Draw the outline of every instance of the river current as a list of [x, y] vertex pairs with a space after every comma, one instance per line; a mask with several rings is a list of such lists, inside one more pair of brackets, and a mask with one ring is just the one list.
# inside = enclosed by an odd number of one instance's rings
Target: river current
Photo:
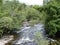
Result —
[[13, 43], [13, 45], [39, 45], [38, 42], [40, 41], [41, 44], [43, 39], [44, 42], [46, 40], [46, 36], [44, 28], [44, 25], [42, 24], [37, 24], [33, 26], [27, 26], [29, 27], [26, 26], [22, 27], [20, 31], [18, 31], [16, 32], [20, 35], [19, 36]]

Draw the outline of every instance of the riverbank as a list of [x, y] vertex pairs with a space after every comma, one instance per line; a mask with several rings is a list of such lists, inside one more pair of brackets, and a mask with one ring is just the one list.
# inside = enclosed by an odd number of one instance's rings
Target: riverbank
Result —
[[12, 40], [13, 40], [14, 36], [13, 35], [9, 35], [7, 36], [3, 36], [0, 40], [0, 45], [4, 45]]

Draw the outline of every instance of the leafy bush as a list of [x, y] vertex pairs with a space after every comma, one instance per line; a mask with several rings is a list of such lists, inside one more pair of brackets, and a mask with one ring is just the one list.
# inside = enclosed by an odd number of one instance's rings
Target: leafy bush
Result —
[[49, 35], [53, 37], [55, 37], [55, 35], [59, 30], [60, 32], [60, 5], [59, 7], [60, 2], [56, 1], [58, 0], [53, 0], [55, 1], [51, 1], [50, 4], [49, 2], [47, 6], [44, 7], [46, 8], [44, 8], [47, 14], [46, 23], [45, 21], [46, 30]]
[[40, 16], [40, 12], [37, 10], [31, 7], [32, 8], [28, 7], [26, 9], [26, 15], [27, 13], [26, 18], [28, 21], [33, 20], [37, 20], [38, 19], [39, 21], [41, 14]]
[[2, 17], [0, 20], [0, 28], [7, 28], [12, 29], [13, 25], [13, 19], [9, 17]]
[[48, 45], [49, 44], [49, 40], [45, 39], [43, 35], [44, 34], [39, 33], [41, 32], [36, 32], [35, 35], [35, 39], [38, 45]]
[[[1, 32], [0, 36], [1, 35], [5, 32], [8, 33], [10, 31], [14, 28], [13, 19], [9, 17], [2, 17], [0, 20], [0, 34]], [[8, 32], [6, 32], [6, 31], [7, 31]]]
[[[22, 4], [16, 0], [12, 0], [12, 1], [7, 0], [7, 1], [3, 3], [2, 8], [3, 9], [0, 9], [1, 10], [3, 11], [1, 12], [0, 13], [0, 26], [1, 32], [5, 33], [4, 32], [4, 30], [7, 34], [8, 32], [8, 31], [12, 31], [14, 29], [19, 29], [20, 27], [20, 25], [21, 27], [24, 21], [30, 22], [31, 25], [38, 23], [43, 23], [44, 22], [45, 24], [46, 14], [43, 8], [42, 7], [38, 6], [31, 6], [33, 7], [29, 6], [28, 6], [24, 4]], [[5, 31], [6, 29], [7, 31]], [[3, 0], [3, 1], [4, 1], [5, 0]], [[43, 9], [43, 12], [42, 10]]]

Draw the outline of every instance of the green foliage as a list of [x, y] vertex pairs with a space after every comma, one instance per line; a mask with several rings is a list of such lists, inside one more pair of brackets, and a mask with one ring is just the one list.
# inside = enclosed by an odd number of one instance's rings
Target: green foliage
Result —
[[[2, 1], [4, 0], [0, 0], [0, 16], [1, 18], [2, 10]], [[2, 36], [3, 30], [0, 29], [0, 36]]]
[[46, 5], [44, 10], [46, 11], [47, 16], [45, 24], [46, 26], [46, 30], [49, 35], [54, 37], [57, 32], [60, 31], [60, 5], [58, 4], [60, 4], [57, 0], [55, 1], [56, 0], [52, 1]]
[[2, 37], [3, 33], [3, 29], [0, 29], [0, 37]]
[[0, 28], [10, 28], [10, 30], [13, 26], [13, 22], [12, 18], [8, 17], [2, 17], [0, 20]]
[[[13, 19], [9, 17], [3, 17], [0, 19], [0, 36], [2, 36], [3, 33], [6, 31], [7, 31], [8, 34], [8, 31], [12, 30], [14, 28]], [[8, 30], [8, 31], [7, 31]]]
[[41, 7], [39, 5], [38, 5], [31, 6], [37, 10], [39, 10]]
[[49, 41], [42, 37], [44, 36], [39, 32], [36, 32], [35, 35], [36, 36], [35, 39], [38, 44], [39, 45], [48, 45], [49, 43]]
[[1, 16], [2, 6], [2, 0], [0, 0], [0, 14]]
[[26, 8], [26, 12], [27, 12], [26, 18], [30, 21], [31, 20], [37, 20], [38, 19], [39, 21], [40, 17], [40, 12], [37, 10], [33, 8]]
[[[0, 10], [2, 10], [0, 13], [0, 28], [1, 36], [4, 32], [7, 33], [13, 31], [13, 29], [18, 29], [22, 26], [24, 21], [28, 21], [31, 25], [34, 24], [42, 22], [39, 20], [42, 20], [43, 16], [44, 13], [42, 12], [41, 14], [39, 10], [36, 10], [41, 7], [37, 6], [33, 6], [33, 7], [25, 5], [26, 4], [23, 4], [16, 0], [8, 1], [10, 0], [5, 1], [3, 0], [3, 5], [1, 3], [0, 7], [2, 5], [2, 8]], [[42, 13], [43, 13], [43, 14], [42, 15]]]
[[46, 16], [47, 18], [46, 10], [46, 6], [41, 6], [36, 5], [32, 6], [32, 7], [40, 12], [40, 21], [39, 19], [40, 23], [41, 23], [45, 24]]
[[4, 0], [0, 0], [0, 7], [2, 5], [2, 1]]
[[[1, 32], [4, 32], [6, 27], [8, 30], [9, 28], [9, 31], [13, 30], [14, 28], [19, 29], [20, 27], [21, 26], [22, 26], [24, 21], [26, 21], [30, 23], [32, 25], [39, 23], [44, 23], [46, 27], [46, 30], [48, 34], [53, 36], [57, 33], [56, 32], [60, 31], [59, 28], [60, 30], [60, 5], [58, 4], [60, 4], [59, 0], [57, 1], [58, 0], [53, 0], [46, 5], [42, 6], [35, 5], [33, 6], [28, 6], [24, 4], [22, 4], [18, 1], [17, 0], [13, 0], [11, 1], [7, 0], [7, 1], [3, 3], [3, 6], [2, 4], [1, 2], [0, 7], [2, 5], [2, 9], [1, 7], [0, 10], [3, 10], [1, 11], [0, 12], [0, 26]], [[3, 29], [2, 30], [2, 28], [3, 28]], [[6, 33], [7, 33], [7, 32], [6, 31]]]
[[[35, 6], [32, 6], [34, 9], [38, 10], [40, 12], [40, 19], [42, 19], [40, 20], [43, 23], [45, 24], [45, 29], [46, 29], [46, 31], [49, 35], [54, 37], [57, 32], [60, 31], [60, 0], [50, 0], [50, 2], [49, 2], [45, 5], [40, 7], [40, 6], [36, 6], [36, 5]], [[42, 20], [42, 21], [41, 20]]]

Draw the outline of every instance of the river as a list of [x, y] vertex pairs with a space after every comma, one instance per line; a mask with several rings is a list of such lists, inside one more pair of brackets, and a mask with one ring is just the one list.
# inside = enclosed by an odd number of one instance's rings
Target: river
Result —
[[45, 32], [44, 25], [42, 24], [36, 24], [33, 26], [25, 26], [25, 25], [18, 31], [15, 32], [18, 34], [18, 35], [16, 39], [10, 44], [10, 43], [7, 45], [60, 45], [60, 44], [57, 40], [50, 38], [47, 37]]
[[[41, 43], [40, 45], [42, 45], [43, 42], [44, 44], [49, 41], [45, 38], [47, 38], [45, 33], [44, 26], [43, 24], [37, 24], [33, 26], [30, 26], [26, 27], [28, 26], [21, 27], [23, 28], [19, 31], [17, 31], [17, 32], [19, 36], [13, 43], [13, 45], [39, 45], [38, 43], [38, 42]], [[49, 43], [45, 44], [48, 45], [48, 44]], [[44, 43], [44, 41], [45, 41], [45, 42]]]

